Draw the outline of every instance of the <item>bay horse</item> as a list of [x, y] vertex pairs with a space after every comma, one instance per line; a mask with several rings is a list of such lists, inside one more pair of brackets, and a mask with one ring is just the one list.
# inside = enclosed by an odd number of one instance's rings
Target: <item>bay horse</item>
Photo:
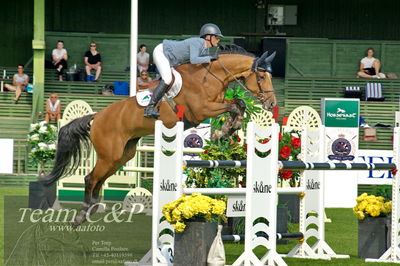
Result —
[[[85, 196], [82, 210], [75, 218], [74, 225], [78, 227], [86, 218], [97, 210], [99, 195], [102, 186], [106, 179], [112, 175], [134, 157], [138, 140], [142, 137], [154, 133], [156, 119], [143, 117], [145, 107], [139, 106], [134, 96], [114, 103], [97, 113], [88, 115], [74, 120], [60, 129], [54, 167], [49, 175], [43, 178], [43, 182], [48, 185], [54, 183], [62, 176], [74, 173], [80, 161], [82, 145], [88, 148], [91, 141], [97, 154], [97, 159], [94, 169], [84, 178], [85, 184]], [[240, 100], [225, 99], [226, 87], [230, 82], [241, 79], [245, 82], [242, 85], [254, 95], [263, 105], [263, 109], [269, 109], [276, 104], [276, 100], [270, 74], [266, 70], [270, 65], [276, 53], [269, 56], [267, 51], [258, 59], [237, 46], [229, 46], [218, 51], [218, 60], [203, 65], [184, 64], [175, 68], [181, 74], [183, 82], [181, 91], [173, 100], [178, 105], [184, 106], [184, 117], [185, 127], [194, 126], [211, 117], [215, 117], [226, 112], [231, 113], [220, 131], [213, 135], [213, 138], [223, 138], [239, 129], [244, 116], [245, 103]], [[168, 103], [160, 102], [160, 118], [167, 127], [171, 128], [179, 121], [174, 111]]]

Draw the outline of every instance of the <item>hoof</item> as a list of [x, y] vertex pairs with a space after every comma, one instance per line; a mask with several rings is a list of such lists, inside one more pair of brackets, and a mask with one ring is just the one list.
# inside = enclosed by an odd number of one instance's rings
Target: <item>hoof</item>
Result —
[[223, 134], [222, 131], [216, 130], [211, 137], [212, 142], [213, 141], [216, 141], [222, 138]]

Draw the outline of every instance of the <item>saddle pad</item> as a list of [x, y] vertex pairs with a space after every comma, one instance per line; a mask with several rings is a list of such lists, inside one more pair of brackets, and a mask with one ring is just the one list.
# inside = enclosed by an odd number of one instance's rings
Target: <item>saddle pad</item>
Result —
[[174, 76], [175, 77], [174, 82], [170, 89], [166, 94], [166, 97], [171, 98], [171, 99], [176, 97], [179, 93], [182, 87], [182, 78], [179, 72], [172, 68], [172, 72]]
[[[182, 87], [182, 78], [179, 72], [178, 72], [174, 69], [172, 69], [173, 74], [175, 78], [173, 84], [168, 92], [163, 96], [169, 99], [172, 99], [178, 95]], [[137, 103], [141, 106], [147, 106], [149, 103], [153, 92], [150, 88], [146, 90], [142, 90], [137, 92], [136, 97]]]
[[150, 90], [142, 90], [137, 92], [136, 97], [137, 103], [141, 106], [147, 106], [149, 103], [152, 95], [152, 91]]

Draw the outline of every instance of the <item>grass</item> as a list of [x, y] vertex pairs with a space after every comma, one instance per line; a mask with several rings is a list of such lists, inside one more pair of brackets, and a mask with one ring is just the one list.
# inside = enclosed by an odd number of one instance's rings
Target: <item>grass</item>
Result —
[[[327, 216], [332, 219], [332, 223], [326, 223], [326, 239], [329, 244], [337, 254], [346, 254], [350, 255], [350, 259], [332, 259], [331, 261], [321, 260], [314, 260], [287, 258], [283, 259], [290, 265], [362, 265], [367, 265], [364, 261], [364, 260], [357, 257], [358, 250], [357, 245], [357, 220], [353, 215], [351, 209], [326, 209]], [[4, 249], [4, 196], [14, 195], [23, 196], [28, 196], [28, 187], [16, 188], [10, 187], [4, 188], [4, 187], [0, 189], [0, 240], [0, 265], [3, 265]], [[229, 264], [233, 263], [243, 250], [243, 244], [225, 244], [227, 263]], [[278, 245], [278, 253], [288, 253], [295, 245], [297, 241], [290, 241], [288, 245]], [[141, 245], [140, 250], [146, 250], [149, 242], [142, 239], [141, 240], [132, 242], [124, 243], [127, 245]], [[262, 256], [265, 250], [258, 248], [255, 251], [258, 256]], [[143, 218], [142, 224], [138, 226], [144, 226], [148, 225], [148, 219]], [[121, 230], [127, 230], [127, 226], [121, 225]], [[101, 237], [101, 235], [89, 235], [92, 237], [97, 238]], [[122, 265], [120, 264], [107, 264], [110, 265]], [[379, 265], [369, 263], [368, 265]], [[385, 264], [383, 265], [396, 265], [394, 264]]]

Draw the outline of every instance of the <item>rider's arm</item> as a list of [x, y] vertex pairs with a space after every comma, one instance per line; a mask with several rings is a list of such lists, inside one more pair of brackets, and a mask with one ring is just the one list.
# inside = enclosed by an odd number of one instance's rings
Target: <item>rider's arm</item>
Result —
[[195, 64], [210, 63], [211, 59], [211, 57], [209, 56], [204, 56], [203, 57], [202, 52], [204, 49], [204, 43], [196, 40], [190, 43], [190, 62], [191, 64]]

